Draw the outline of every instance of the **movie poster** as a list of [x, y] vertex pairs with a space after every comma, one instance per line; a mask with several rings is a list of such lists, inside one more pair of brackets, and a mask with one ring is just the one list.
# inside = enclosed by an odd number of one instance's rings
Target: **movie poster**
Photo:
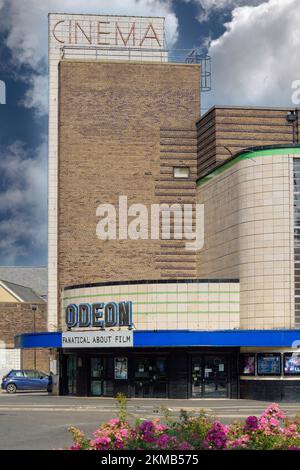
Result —
[[241, 366], [240, 371], [241, 375], [255, 375], [255, 355], [253, 354], [243, 354], [242, 356], [241, 354], [240, 363]]
[[285, 354], [284, 357], [284, 371], [285, 375], [299, 375], [300, 373], [300, 354], [298, 353], [292, 353], [290, 354]]
[[117, 380], [127, 380], [128, 378], [128, 361], [127, 357], [116, 357], [114, 361], [114, 378]]

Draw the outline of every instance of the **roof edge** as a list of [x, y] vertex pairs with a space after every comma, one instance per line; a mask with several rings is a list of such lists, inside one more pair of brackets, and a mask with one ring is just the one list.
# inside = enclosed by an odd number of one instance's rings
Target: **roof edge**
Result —
[[207, 182], [215, 176], [219, 175], [222, 172], [229, 168], [236, 163], [241, 159], [252, 158], [260, 156], [285, 155], [292, 154], [296, 155], [300, 154], [300, 144], [292, 144], [288, 145], [283, 144], [283, 145], [260, 146], [254, 147], [249, 147], [242, 150], [238, 152], [203, 175], [196, 180], [196, 185], [199, 186]]

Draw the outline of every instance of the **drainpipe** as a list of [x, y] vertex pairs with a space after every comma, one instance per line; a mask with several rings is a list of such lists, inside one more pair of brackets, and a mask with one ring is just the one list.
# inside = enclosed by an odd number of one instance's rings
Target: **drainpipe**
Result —
[[290, 111], [287, 115], [287, 119], [288, 123], [292, 124], [293, 128], [293, 144], [297, 144], [299, 143], [298, 126], [298, 108], [297, 108], [294, 110]]

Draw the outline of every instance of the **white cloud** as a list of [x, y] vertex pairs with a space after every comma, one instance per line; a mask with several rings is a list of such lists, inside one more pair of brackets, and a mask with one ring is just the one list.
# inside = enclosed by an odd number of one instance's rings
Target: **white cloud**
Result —
[[[166, 32], [168, 43], [171, 45], [176, 41], [178, 24], [176, 16], [172, 10], [172, 4], [171, 0], [89, 0], [87, 3], [82, 0], [0, 0], [0, 2], [5, 2], [5, 8], [4, 13], [0, 18], [0, 30], [5, 30], [7, 33], [6, 45], [10, 48], [13, 58], [16, 64], [25, 64], [35, 69], [35, 73], [40, 72], [42, 74], [42, 65], [45, 61], [47, 57], [47, 43], [48, 39], [47, 32], [47, 18], [48, 12], [62, 12], [106, 14], [120, 14], [150, 16], [164, 16], [166, 19]], [[31, 103], [38, 104], [38, 99], [33, 99]]]
[[[5, 32], [6, 45], [11, 51], [13, 69], [19, 79], [22, 79], [19, 67], [26, 66], [27, 71], [23, 80], [28, 80], [28, 88], [21, 104], [26, 107], [34, 109], [38, 117], [47, 114], [48, 100], [47, 82], [48, 22], [48, 12], [61, 12], [153, 16], [164, 16], [166, 20], [166, 35], [169, 46], [173, 44], [177, 37], [178, 21], [172, 10], [172, 0], [91, 0], [87, 1], [79, 0], [0, 0], [0, 31]], [[30, 157], [21, 143], [16, 143], [8, 148], [0, 150], [0, 172], [2, 181], [7, 184], [6, 189], [0, 191], [0, 211], [2, 215], [0, 219], [0, 251], [2, 264], [13, 264], [21, 262], [25, 259], [28, 263], [36, 264], [37, 260], [34, 253], [44, 262], [43, 256], [47, 251], [47, 193], [46, 189], [47, 155], [47, 147], [45, 143], [32, 151]]]
[[[194, 0], [201, 8], [201, 10], [196, 18], [201, 22], [205, 22], [209, 20], [211, 13], [215, 11], [219, 11], [227, 9], [233, 9], [239, 6], [255, 6], [261, 4], [266, 0]], [[184, 0], [188, 3], [193, 0]]]
[[27, 260], [33, 254], [32, 262], [36, 263], [40, 259], [44, 260], [47, 243], [47, 156], [46, 142], [40, 145], [33, 154], [29, 156], [22, 142], [16, 142], [5, 150], [1, 150], [0, 157], [0, 172], [6, 187], [0, 191], [0, 212], [6, 216], [0, 218], [0, 248], [2, 264], [12, 265], [21, 260]]
[[28, 89], [25, 94], [22, 104], [27, 108], [34, 108], [38, 117], [47, 114], [48, 110], [48, 76], [44, 75], [32, 74], [29, 78], [29, 82], [31, 86]]
[[233, 8], [237, 6], [252, 5], [256, 4], [261, 3], [264, 1], [262, 0], [198, 0], [198, 3], [206, 10], [218, 9]]
[[170, 46], [176, 41], [178, 32], [178, 23], [176, 15], [172, 11], [171, 0], [90, 0], [86, 3], [82, 0], [0, 0], [5, 6], [4, 14], [0, 15], [0, 30], [7, 32], [6, 44], [10, 49], [15, 65], [26, 65], [33, 69], [32, 75], [28, 78], [30, 87], [23, 102], [24, 106], [35, 109], [38, 116], [47, 113], [47, 100], [48, 102], [46, 75], [46, 66], [48, 47], [48, 12], [62, 12], [108, 14], [152, 16], [164, 16], [166, 20], [166, 37]]
[[300, 29], [299, 0], [271, 0], [255, 7], [245, 6], [234, 9], [232, 21], [226, 25], [226, 32], [219, 38], [211, 42], [209, 53], [212, 57], [213, 71], [213, 92], [206, 97], [207, 105], [221, 104], [242, 105], [256, 105], [287, 106], [292, 105], [292, 82], [300, 78]]

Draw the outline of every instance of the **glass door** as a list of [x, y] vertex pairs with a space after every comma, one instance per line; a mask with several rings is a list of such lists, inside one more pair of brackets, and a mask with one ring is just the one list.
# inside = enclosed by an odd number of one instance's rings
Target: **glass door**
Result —
[[193, 357], [192, 360], [192, 398], [201, 398], [202, 396], [202, 359], [204, 359], [201, 356], [197, 357]]
[[151, 392], [152, 386], [152, 367], [151, 362], [149, 357], [140, 357], [136, 359], [135, 370], [135, 397], [149, 397], [153, 394]]
[[103, 394], [103, 373], [104, 367], [103, 362], [103, 358], [99, 357], [92, 357], [90, 360], [90, 394], [93, 396], [102, 396]]
[[167, 397], [168, 393], [167, 364], [167, 359], [163, 356], [154, 356], [141, 357], [137, 357], [135, 363], [135, 397], [148, 397], [163, 398]]
[[192, 357], [191, 378], [191, 394], [192, 398], [226, 398], [228, 395], [228, 362], [226, 356], [218, 355], [202, 355]]
[[77, 357], [74, 355], [68, 355], [67, 358], [67, 394], [70, 395], [76, 395], [77, 391]]
[[226, 398], [228, 395], [228, 372], [227, 361], [226, 357], [217, 355], [204, 355], [203, 374], [203, 387], [202, 396], [206, 398]]

